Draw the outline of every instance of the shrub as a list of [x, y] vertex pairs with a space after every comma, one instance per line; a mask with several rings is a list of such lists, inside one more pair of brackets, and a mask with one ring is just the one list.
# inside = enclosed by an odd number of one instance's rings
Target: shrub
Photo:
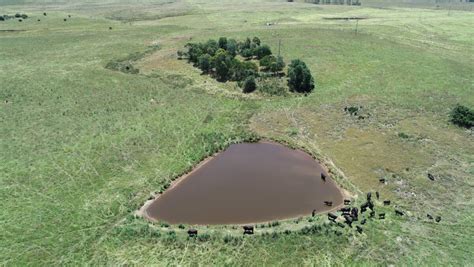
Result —
[[206, 233], [207, 234], [204, 234], [198, 235], [198, 240], [202, 242], [206, 242], [210, 240], [211, 236], [210, 235]]
[[451, 112], [451, 122], [461, 127], [467, 128], [471, 128], [474, 127], [474, 110], [472, 110], [467, 107], [458, 104]]
[[253, 76], [248, 76], [244, 82], [243, 87], [243, 93], [250, 93], [255, 91], [256, 89], [256, 85], [255, 78]]
[[298, 59], [293, 60], [289, 66], [288, 74], [289, 78], [288, 84], [290, 88], [290, 91], [294, 92], [303, 93], [307, 93], [311, 92], [314, 88], [314, 80], [312, 76], [310, 71], [304, 62]]
[[283, 79], [275, 78], [268, 78], [266, 79], [260, 79], [258, 85], [258, 90], [262, 93], [266, 95], [279, 96], [285, 96], [289, 94], [288, 88], [285, 84]]

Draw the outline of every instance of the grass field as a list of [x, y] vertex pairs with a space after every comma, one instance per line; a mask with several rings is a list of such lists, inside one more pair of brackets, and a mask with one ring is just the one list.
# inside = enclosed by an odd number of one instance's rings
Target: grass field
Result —
[[[468, 10], [436, 8], [326, 6], [282, 1], [152, 0], [126, 1], [53, 1], [0, 1], [0, 14], [27, 13], [31, 18], [21, 22], [10, 20], [0, 24], [0, 265], [249, 265], [462, 265], [471, 265], [474, 258], [474, 132], [449, 124], [449, 111], [458, 103], [474, 108], [474, 14]], [[319, 229], [311, 234], [303, 234], [297, 230], [302, 225], [291, 220], [273, 228], [257, 229], [257, 236], [244, 237], [232, 226], [201, 227], [202, 236], [196, 240], [188, 240], [184, 231], [177, 226], [151, 224], [132, 215], [155, 192], [220, 147], [247, 139], [252, 133], [264, 138], [281, 140], [305, 149], [332, 164], [342, 174], [338, 182], [361, 201], [368, 190], [376, 190], [407, 212], [407, 216], [397, 217], [390, 212], [386, 221], [372, 221], [361, 235], [345, 229], [343, 236], [336, 236], [323, 215], [305, 224]], [[276, 52], [281, 39], [281, 54], [288, 61], [299, 57], [307, 63], [316, 79], [317, 88], [310, 96], [270, 97], [241, 94], [233, 83], [218, 83], [185, 62], [176, 60], [176, 51], [190, 41], [203, 41], [221, 36], [241, 39], [250, 36], [258, 36]], [[129, 74], [104, 68], [109, 61], [123, 59], [138, 52], [132, 63], [141, 73]], [[343, 108], [352, 105], [363, 106], [364, 120], [346, 115]], [[363, 20], [327, 20], [323, 18], [347, 16], [367, 17]], [[426, 213], [443, 216], [440, 224], [427, 220]], [[387, 185], [380, 185], [378, 178], [387, 178]], [[436, 176], [435, 182], [427, 179], [428, 172]]]

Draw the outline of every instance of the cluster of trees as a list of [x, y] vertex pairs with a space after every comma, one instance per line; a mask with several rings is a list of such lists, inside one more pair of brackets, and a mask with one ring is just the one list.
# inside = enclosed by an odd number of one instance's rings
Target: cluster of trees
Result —
[[[247, 38], [243, 41], [238, 41], [221, 37], [217, 41], [211, 39], [204, 43], [189, 43], [185, 45], [186, 51], [178, 51], [178, 59], [186, 58], [197, 67], [205, 74], [209, 74], [219, 81], [236, 81], [243, 89], [243, 93], [249, 93], [257, 90], [257, 79], [276, 77], [280, 77], [284, 76], [283, 70], [285, 69], [286, 65], [282, 57], [273, 55], [271, 49], [268, 45], [262, 44], [259, 37]], [[314, 87], [314, 80], [310, 72], [305, 63], [299, 60], [294, 60], [289, 66], [288, 74], [290, 91], [306, 93], [310, 92]], [[243, 59], [239, 61], [239, 56]]]

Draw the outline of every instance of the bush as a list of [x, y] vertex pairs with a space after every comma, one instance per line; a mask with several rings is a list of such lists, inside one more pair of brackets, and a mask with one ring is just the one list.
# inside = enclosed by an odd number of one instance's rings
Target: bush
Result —
[[289, 78], [288, 84], [290, 88], [290, 91], [294, 92], [303, 93], [308, 93], [312, 91], [315, 87], [313, 78], [310, 71], [304, 62], [298, 59], [293, 60], [289, 66], [288, 74]]
[[259, 80], [258, 86], [258, 90], [262, 93], [266, 95], [277, 96], [285, 96], [289, 94], [288, 88], [285, 84], [283, 79], [275, 78], [270, 78], [266, 79], [263, 79]]
[[243, 93], [250, 93], [255, 91], [257, 86], [256, 87], [256, 82], [254, 77], [253, 76], [248, 76], [244, 82], [243, 87]]
[[458, 104], [452, 111], [451, 114], [451, 122], [461, 127], [468, 128], [472, 128], [474, 125], [474, 110], [472, 110], [467, 107]]

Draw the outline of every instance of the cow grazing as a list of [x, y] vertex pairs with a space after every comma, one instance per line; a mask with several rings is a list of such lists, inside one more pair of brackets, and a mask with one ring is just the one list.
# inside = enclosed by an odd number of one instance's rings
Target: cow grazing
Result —
[[345, 207], [347, 208], [341, 208], [339, 211], [343, 213], [344, 214], [345, 214], [349, 215], [351, 210], [351, 208], [349, 207]]
[[372, 194], [373, 193], [369, 192], [367, 194], [367, 201], [370, 202], [371, 200]]
[[344, 201], [344, 205], [350, 205], [351, 201], [346, 199]]
[[324, 181], [326, 181], [327, 176], [323, 173], [321, 173], [321, 179]]
[[441, 216], [436, 216], [435, 222], [436, 221], [438, 224], [441, 220]]
[[427, 213], [427, 218], [431, 220], [433, 220], [434, 219], [432, 215], [428, 214]]
[[361, 221], [361, 225], [364, 225], [367, 221], [365, 218]]
[[243, 227], [244, 231], [244, 236], [245, 234], [249, 235], [253, 235], [254, 233], [254, 227], [252, 226], [245, 226]]
[[386, 183], [386, 179], [385, 178], [381, 178], [380, 177], [379, 182], [385, 184]]
[[325, 205], [328, 206], [332, 206], [333, 202], [331, 201], [324, 201]]
[[352, 217], [348, 215], [344, 215], [345, 223], [349, 225], [349, 227], [353, 228], [352, 227], [352, 221], [353, 223]]
[[436, 180], [435, 179], [435, 177], [430, 173], [428, 173], [428, 178], [432, 181]]
[[362, 234], [363, 230], [363, 228], [359, 226], [356, 226], [356, 229], [359, 234]]
[[42, 14], [45, 16], [47, 16], [47, 13], [45, 12]]
[[395, 209], [395, 214], [401, 216], [405, 215], [404, 214], [404, 212], [398, 209]]
[[198, 231], [195, 229], [189, 229], [187, 232], [189, 237], [196, 237], [198, 235]]
[[376, 195], [377, 201], [380, 197], [380, 195], [378, 191], [376, 191]]
[[372, 212], [374, 209], [374, 205], [372, 201], [368, 201], [368, 206], [370, 210], [371, 208]]
[[345, 225], [343, 223], [339, 222], [338, 221], [337, 225], [342, 228], [345, 228]]
[[67, 20], [65, 17], [64, 19], [63, 19], [65, 23]]
[[352, 207], [351, 214], [351, 215], [354, 221], [357, 221], [358, 219], [358, 209], [359, 208], [355, 207], [353, 209]]
[[379, 215], [379, 219], [385, 219], [385, 213], [380, 213]]
[[112, 30], [114, 28], [110, 27], [109, 26], [109, 30]]
[[317, 211], [316, 210], [315, 208], [312, 212], [312, 217], [315, 217]]
[[387, 206], [391, 204], [391, 201], [390, 200], [386, 200], [383, 202], [385, 206]]
[[328, 213], [328, 219], [333, 221], [337, 219], [339, 217], [333, 213]]

